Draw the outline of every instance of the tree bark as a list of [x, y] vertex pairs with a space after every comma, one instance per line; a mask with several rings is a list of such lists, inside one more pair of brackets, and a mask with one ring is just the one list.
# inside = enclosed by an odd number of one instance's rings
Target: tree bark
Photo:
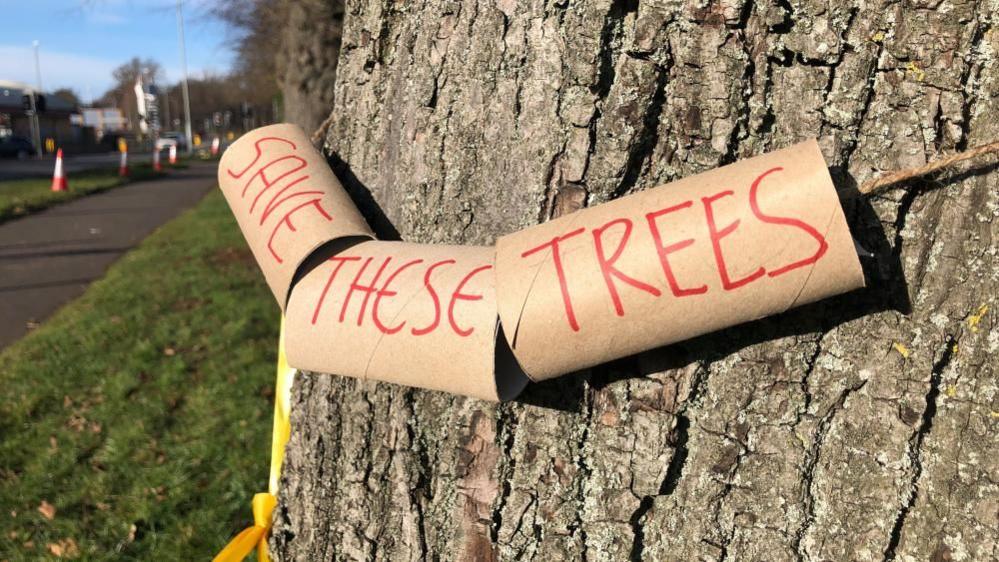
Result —
[[281, 22], [282, 38], [280, 51], [276, 53], [278, 81], [283, 99], [284, 113], [283, 120], [300, 126], [309, 133], [317, 128], [329, 112], [334, 99], [334, 89], [342, 28], [343, 0], [289, 0], [276, 11], [287, 20]]
[[870, 199], [853, 196], [854, 186], [881, 171], [921, 164], [936, 155], [999, 138], [999, 1], [831, 1], [809, 0], [484, 2], [349, 0], [332, 119], [325, 143], [336, 170], [383, 234], [419, 242], [490, 243], [500, 234], [814, 136], [818, 138], [840, 188], [852, 232], [873, 257], [865, 259], [869, 288], [529, 388], [517, 402], [499, 405], [385, 384], [310, 373], [299, 375], [293, 393], [292, 428], [270, 546], [280, 560], [372, 559], [377, 560], [995, 560], [999, 555], [999, 342], [997, 328], [999, 177], [994, 164], [909, 185]]

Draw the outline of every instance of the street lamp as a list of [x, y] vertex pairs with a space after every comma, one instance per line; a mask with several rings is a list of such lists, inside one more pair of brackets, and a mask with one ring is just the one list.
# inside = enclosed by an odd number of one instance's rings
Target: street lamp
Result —
[[38, 116], [38, 97], [42, 91], [39, 57], [39, 41], [34, 39], [33, 44], [36, 79], [35, 91], [30, 96], [32, 113], [30, 121], [32, 132], [32, 140], [35, 146], [37, 159], [42, 159], [42, 151], [40, 124]]
[[185, 42], [182, 9], [182, 0], [177, 0], [176, 5], [177, 19], [181, 60], [183, 77], [182, 78], [182, 93], [184, 106], [185, 122], [186, 153], [190, 154], [193, 150], [192, 137], [191, 117], [186, 56]]

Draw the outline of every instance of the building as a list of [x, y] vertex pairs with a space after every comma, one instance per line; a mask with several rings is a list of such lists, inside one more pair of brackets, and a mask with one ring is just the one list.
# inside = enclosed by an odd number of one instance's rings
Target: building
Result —
[[92, 128], [99, 139], [106, 134], [123, 133], [129, 129], [129, 123], [127, 118], [119, 108], [81, 107], [78, 114], [71, 117], [71, 121], [73, 124]]
[[[76, 112], [76, 107], [69, 101], [44, 92], [46, 109], [38, 114], [41, 141], [48, 138], [54, 139], [56, 145], [79, 144], [83, 141], [81, 128], [72, 125], [70, 116]], [[28, 112], [24, 107], [23, 98], [36, 90], [29, 84], [14, 81], [0, 80], [0, 135], [17, 135], [31, 139], [31, 126]]]

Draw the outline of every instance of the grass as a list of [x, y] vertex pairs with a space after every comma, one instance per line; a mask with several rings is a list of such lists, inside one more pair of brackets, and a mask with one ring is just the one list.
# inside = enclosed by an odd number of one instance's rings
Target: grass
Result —
[[[69, 190], [62, 192], [51, 192], [51, 178], [36, 178], [0, 181], [0, 222], [35, 212], [60, 203], [123, 185], [131, 181], [140, 181], [156, 177], [163, 174], [153, 171], [150, 164], [130, 165], [130, 178], [119, 178], [117, 169], [98, 169], [74, 172], [68, 176]], [[182, 161], [176, 167], [187, 167]]]
[[252, 522], [250, 503], [253, 493], [267, 490], [278, 310], [221, 196], [216, 190], [192, 210], [162, 228], [118, 262], [78, 300], [65, 307], [34, 332], [0, 353], [0, 561], [29, 561], [73, 557], [84, 560], [209, 560], [234, 534]]

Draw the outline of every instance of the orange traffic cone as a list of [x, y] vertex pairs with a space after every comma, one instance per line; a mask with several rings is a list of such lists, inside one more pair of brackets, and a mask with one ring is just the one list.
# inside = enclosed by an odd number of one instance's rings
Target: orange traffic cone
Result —
[[154, 172], [158, 172], [162, 171], [162, 167], [160, 161], [160, 153], [158, 148], [154, 148], [152, 164]]
[[177, 164], [177, 148], [176, 144], [172, 144], [169, 148], [169, 163], [171, 166]]
[[211, 146], [211, 156], [217, 156], [219, 152], [220, 143], [220, 139], [216, 136], [213, 140]]
[[64, 174], [63, 165], [63, 155], [61, 147], [57, 151], [53, 179], [50, 191], [57, 192], [67, 191], [68, 187], [67, 181]]
[[119, 177], [128, 177], [129, 173], [128, 169], [127, 154], [127, 150], [122, 150], [120, 156]]

